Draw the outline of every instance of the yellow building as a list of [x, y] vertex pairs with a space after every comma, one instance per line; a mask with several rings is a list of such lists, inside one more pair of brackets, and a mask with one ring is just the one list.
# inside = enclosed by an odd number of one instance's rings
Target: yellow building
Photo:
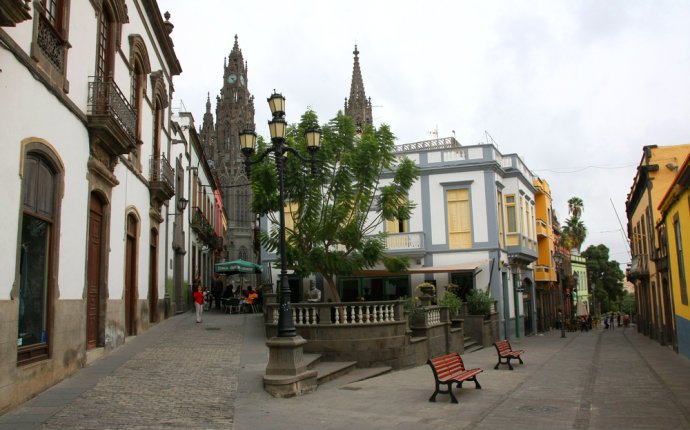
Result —
[[666, 243], [668, 248], [667, 259], [667, 276], [671, 286], [677, 351], [690, 359], [690, 305], [688, 297], [688, 269], [690, 269], [690, 235], [686, 233], [690, 232], [690, 155], [679, 166], [673, 162], [670, 167], [678, 171], [674, 181], [668, 189], [658, 208], [663, 219], [659, 227], [660, 236], [665, 236], [666, 240], [662, 240], [662, 244]]
[[534, 265], [534, 274], [538, 327], [538, 331], [543, 331], [555, 326], [560, 299], [554, 262], [554, 238], [552, 216], [552, 203], [550, 185], [543, 179], [535, 177], [533, 184], [536, 190], [535, 195], [536, 229], [537, 236], [538, 258]]
[[669, 283], [664, 275], [663, 263], [661, 241], [654, 227], [663, 219], [658, 207], [676, 177], [678, 166], [690, 152], [690, 144], [671, 146], [645, 146], [635, 179], [626, 200], [626, 210], [628, 222], [628, 235], [631, 246], [632, 261], [628, 273], [628, 279], [635, 284], [636, 300], [638, 311], [638, 331], [657, 340], [662, 344], [675, 343], [673, 320], [671, 289]]

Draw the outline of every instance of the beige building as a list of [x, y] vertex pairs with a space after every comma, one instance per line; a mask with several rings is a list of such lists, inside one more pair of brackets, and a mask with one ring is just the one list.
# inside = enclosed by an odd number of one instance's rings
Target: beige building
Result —
[[638, 309], [638, 331], [664, 344], [675, 344], [675, 336], [673, 327], [672, 290], [665, 269], [658, 267], [659, 262], [663, 262], [659, 239], [656, 233], [656, 225], [662, 220], [658, 207], [676, 176], [677, 167], [685, 158], [690, 151], [690, 144], [671, 146], [645, 146], [639, 166], [626, 202], [626, 210], [628, 222], [628, 235], [631, 245], [632, 263], [627, 275], [628, 280], [635, 284], [635, 296]]

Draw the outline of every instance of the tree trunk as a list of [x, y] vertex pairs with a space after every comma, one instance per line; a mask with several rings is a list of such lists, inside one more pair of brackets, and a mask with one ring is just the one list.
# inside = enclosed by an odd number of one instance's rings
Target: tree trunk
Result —
[[[336, 283], [333, 275], [326, 275], [322, 274], [326, 282], [325, 293], [325, 302], [339, 303], [341, 302], [341, 298], [338, 292]], [[341, 306], [339, 310], [340, 320], [340, 324], [345, 323], [346, 320], [344, 307]]]
[[341, 299], [337, 289], [337, 286], [333, 275], [322, 274], [324, 279], [326, 283], [324, 290], [324, 302], [333, 302], [337, 303], [341, 302]]

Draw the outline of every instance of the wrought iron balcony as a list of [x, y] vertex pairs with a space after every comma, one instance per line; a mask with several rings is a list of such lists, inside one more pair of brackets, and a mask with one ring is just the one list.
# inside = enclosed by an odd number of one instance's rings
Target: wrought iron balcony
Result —
[[44, 15], [40, 13], [38, 21], [38, 34], [36, 42], [47, 59], [63, 74], [65, 70], [65, 54], [68, 44], [55, 29]]
[[128, 154], [135, 148], [136, 113], [121, 91], [111, 78], [93, 77], [89, 83], [88, 100], [88, 126], [90, 135], [98, 140], [100, 145], [109, 155], [114, 156]]
[[194, 207], [192, 210], [192, 217], [190, 226], [197, 236], [198, 240], [206, 244], [213, 249], [222, 249], [222, 237], [218, 236], [214, 230], [213, 226], [208, 221], [203, 211], [198, 207]]
[[192, 207], [192, 217], [190, 225], [192, 229], [198, 233], [202, 231], [206, 226], [210, 226], [202, 210], [198, 207]]
[[149, 184], [151, 195], [161, 203], [170, 199], [174, 194], [173, 170], [171, 166], [164, 155], [152, 156], [150, 160], [150, 171]]

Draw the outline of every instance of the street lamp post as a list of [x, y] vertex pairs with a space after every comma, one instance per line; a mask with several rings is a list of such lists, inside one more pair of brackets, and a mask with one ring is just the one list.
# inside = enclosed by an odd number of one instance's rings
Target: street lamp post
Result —
[[563, 261], [563, 257], [559, 250], [553, 255], [557, 265], [557, 270], [559, 282], [561, 293], [561, 301], [562, 307], [560, 319], [561, 338], [566, 338], [564, 321], [565, 309], [565, 295], [563, 281], [563, 270], [562, 265]]
[[301, 160], [311, 163], [311, 172], [315, 175], [316, 167], [316, 154], [320, 145], [320, 132], [316, 129], [307, 130], [306, 137], [308, 150], [311, 154], [311, 159], [307, 160], [296, 150], [288, 146], [285, 139], [287, 127], [285, 116], [285, 98], [280, 94], [274, 93], [268, 100], [273, 117], [269, 124], [272, 146], [263, 151], [256, 160], [249, 160], [255, 153], [256, 133], [252, 130], [245, 130], [240, 133], [240, 143], [242, 152], [245, 157], [245, 168], [248, 178], [251, 174], [251, 166], [262, 161], [269, 153], [274, 153], [279, 182], [279, 248], [281, 264], [281, 269], [279, 277], [280, 285], [280, 301], [277, 337], [296, 337], [296, 330], [291, 310], [290, 301], [291, 292], [287, 276], [284, 198], [284, 158], [288, 152], [293, 154]]
[[277, 170], [279, 186], [279, 248], [281, 269], [279, 277], [280, 287], [280, 300], [277, 336], [266, 342], [269, 348], [269, 361], [264, 378], [264, 387], [271, 394], [277, 397], [288, 397], [312, 391], [316, 388], [316, 371], [307, 370], [303, 359], [302, 346], [306, 341], [297, 334], [291, 310], [291, 292], [287, 276], [286, 242], [285, 233], [285, 215], [284, 176], [285, 157], [289, 152], [304, 162], [310, 162], [312, 175], [316, 173], [316, 154], [320, 145], [320, 133], [318, 129], [310, 129], [306, 133], [307, 148], [311, 155], [310, 159], [305, 158], [295, 149], [287, 145], [286, 138], [287, 124], [285, 118], [285, 97], [275, 92], [267, 99], [273, 118], [268, 122], [271, 136], [271, 146], [252, 159], [255, 153], [256, 133], [251, 128], [240, 132], [240, 146], [245, 159], [245, 169], [247, 176], [251, 177], [251, 166], [261, 162], [273, 152]]

